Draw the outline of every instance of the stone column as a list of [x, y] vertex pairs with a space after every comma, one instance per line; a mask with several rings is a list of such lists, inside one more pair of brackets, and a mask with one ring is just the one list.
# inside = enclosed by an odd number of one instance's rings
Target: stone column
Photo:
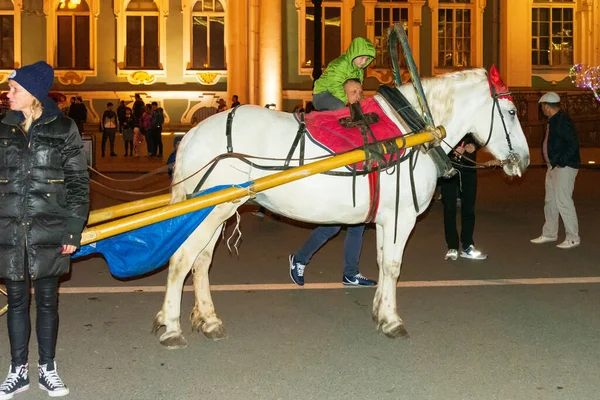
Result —
[[227, 50], [227, 105], [231, 106], [231, 99], [233, 95], [239, 95], [239, 101], [243, 104], [249, 102], [248, 73], [249, 67], [247, 47], [248, 49], [248, 31], [247, 0], [227, 0], [226, 24]]
[[281, 110], [283, 106], [282, 87], [282, 0], [261, 0], [260, 6], [259, 59], [259, 105], [263, 106], [274, 103], [277, 109]]
[[530, 87], [532, 74], [531, 51], [531, 22], [530, 17], [531, 13], [529, 1], [517, 0], [505, 0], [500, 2], [500, 24], [501, 28], [500, 57], [500, 72], [505, 83], [510, 87]]

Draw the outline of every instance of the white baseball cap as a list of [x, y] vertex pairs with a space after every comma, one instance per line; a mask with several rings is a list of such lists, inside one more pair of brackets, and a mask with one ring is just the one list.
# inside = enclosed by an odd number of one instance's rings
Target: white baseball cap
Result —
[[538, 103], [560, 103], [560, 98], [558, 94], [554, 92], [547, 92], [539, 99]]

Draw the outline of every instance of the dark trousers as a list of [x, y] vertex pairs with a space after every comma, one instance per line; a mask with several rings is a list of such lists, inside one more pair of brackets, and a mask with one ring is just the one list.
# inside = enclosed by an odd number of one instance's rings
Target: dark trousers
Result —
[[154, 128], [151, 130], [151, 134], [153, 143], [152, 154], [158, 155], [162, 155], [163, 151], [162, 134], [162, 128]]
[[460, 197], [461, 201], [461, 227], [460, 240], [463, 250], [474, 244], [473, 236], [475, 221], [475, 215], [474, 211], [477, 188], [477, 175], [475, 171], [469, 171], [461, 170], [454, 177], [447, 179], [440, 178], [439, 182], [441, 187], [442, 201], [444, 208], [444, 229], [446, 242], [449, 249], [459, 249], [459, 236], [457, 230], [457, 223], [456, 219], [457, 207], [457, 198]]
[[[28, 360], [28, 348], [31, 329], [30, 314], [30, 282], [27, 265], [26, 267], [25, 281], [5, 281], [8, 302], [7, 323], [11, 350], [12, 364], [16, 366], [26, 364]], [[58, 327], [58, 277], [51, 277], [33, 281], [37, 314], [36, 319], [36, 333], [38, 342], [39, 364], [46, 364], [55, 358]]]
[[112, 128], [104, 128], [102, 134], [102, 153], [103, 157], [105, 154], [105, 150], [107, 139], [109, 142], [110, 154], [114, 154], [114, 148], [116, 129]]
[[125, 155], [133, 155], [133, 140], [126, 140], [124, 141], [125, 147]]
[[[347, 229], [344, 247], [344, 276], [352, 277], [359, 273], [359, 260], [362, 247], [362, 243], [365, 224], [351, 225]], [[339, 232], [342, 227], [339, 225], [324, 225], [316, 228], [311, 234], [300, 250], [294, 254], [294, 261], [306, 266], [312, 257], [325, 243]]]
[[152, 154], [153, 146], [152, 135], [152, 131], [153, 130], [149, 129], [144, 132], [144, 134], [147, 146], [147, 151], [148, 155], [151, 155]]

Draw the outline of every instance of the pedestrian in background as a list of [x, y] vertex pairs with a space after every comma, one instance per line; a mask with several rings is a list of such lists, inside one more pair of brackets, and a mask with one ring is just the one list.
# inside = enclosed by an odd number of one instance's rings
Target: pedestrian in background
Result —
[[[448, 250], [444, 260], [457, 260], [460, 248], [460, 258], [483, 260], [488, 256], [475, 248], [473, 238], [475, 222], [475, 207], [477, 188], [477, 173], [475, 168], [476, 152], [479, 146], [470, 133], [451, 152], [450, 156], [458, 172], [453, 177], [446, 179], [442, 178], [438, 180], [441, 190], [441, 196], [444, 212], [444, 228], [445, 238]], [[461, 203], [461, 222], [460, 243], [457, 227], [457, 205], [459, 198]], [[458, 245], [462, 244], [462, 248]]]
[[127, 107], [126, 108], [125, 101], [121, 100], [116, 112], [119, 122], [119, 131], [122, 135], [123, 131], [123, 124], [125, 120]]
[[104, 157], [105, 155], [106, 142], [109, 141], [110, 156], [117, 156], [114, 150], [115, 136], [117, 130], [118, 124], [118, 119], [117, 115], [113, 110], [113, 103], [108, 101], [107, 107], [102, 116], [100, 124], [100, 130], [102, 133], [102, 139], [101, 156]]
[[576, 130], [573, 122], [566, 112], [560, 109], [560, 96], [553, 92], [548, 92], [541, 97], [539, 101], [543, 113], [548, 119], [545, 136], [542, 145], [542, 155], [547, 167], [545, 182], [545, 204], [544, 208], [545, 222], [540, 236], [530, 241], [535, 244], [553, 242], [558, 239], [559, 219], [562, 218], [565, 229], [566, 239], [556, 247], [563, 249], [570, 249], [580, 245], [580, 241], [577, 216], [573, 198], [574, 185], [580, 166], [579, 142]]
[[122, 125], [122, 132], [125, 148], [125, 156], [133, 156], [134, 138], [134, 134], [133, 129], [135, 124], [133, 117], [131, 108], [126, 108], [124, 118], [122, 122], [119, 118], [120, 127]]
[[36, 335], [38, 346], [38, 383], [52, 398], [67, 395], [69, 390], [58, 374], [55, 358], [58, 329], [58, 278], [68, 273], [70, 268], [70, 255], [79, 247], [89, 208], [89, 176], [81, 138], [76, 124], [59, 110], [54, 100], [47, 97], [54, 81], [54, 70], [46, 63], [42, 61], [16, 69], [8, 78], [10, 110], [0, 123], [0, 135], [4, 143], [0, 148], [0, 170], [5, 181], [2, 190], [2, 213], [0, 235], [0, 278], [4, 279], [7, 292], [8, 310], [7, 314], [8, 336], [12, 360], [7, 378], [0, 386], [0, 399], [10, 399], [15, 394], [27, 390], [30, 384], [28, 359], [31, 330], [30, 313], [31, 284], [34, 288], [36, 308]]
[[144, 136], [146, 140], [147, 146], [147, 151], [148, 155], [152, 155], [153, 144], [151, 136], [152, 118], [152, 108], [151, 104], [146, 104], [144, 112], [141, 118], [141, 123], [138, 125], [141, 129], [141, 131]]
[[158, 107], [158, 104], [155, 100], [152, 104], [152, 111], [151, 122], [150, 135], [152, 139], [152, 151], [150, 156], [162, 157], [163, 153], [162, 132], [162, 127], [164, 123], [164, 115], [162, 107]]
[[140, 157], [141, 151], [141, 146], [143, 142], [144, 138], [144, 137], [139, 127], [134, 127], [133, 132], [133, 154], [136, 158]]

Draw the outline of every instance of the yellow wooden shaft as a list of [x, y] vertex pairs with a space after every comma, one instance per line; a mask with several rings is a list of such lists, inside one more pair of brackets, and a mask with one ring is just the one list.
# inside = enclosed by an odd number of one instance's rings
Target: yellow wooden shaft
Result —
[[[232, 187], [213, 193], [152, 210], [97, 226], [84, 230], [81, 243], [83, 245], [98, 241], [119, 234], [205, 208], [237, 199], [316, 174], [328, 171], [365, 160], [365, 152], [361, 149], [353, 151], [280, 172], [255, 180], [253, 185], [246, 188]], [[404, 140], [406, 148], [425, 143], [435, 139], [435, 135], [430, 132], [424, 132], [395, 140], [398, 146], [402, 146]]]
[[171, 196], [170, 194], [162, 195], [139, 200], [97, 210], [89, 212], [88, 223], [87, 221], [88, 226], [134, 214], [149, 210], [158, 208], [169, 204]]

